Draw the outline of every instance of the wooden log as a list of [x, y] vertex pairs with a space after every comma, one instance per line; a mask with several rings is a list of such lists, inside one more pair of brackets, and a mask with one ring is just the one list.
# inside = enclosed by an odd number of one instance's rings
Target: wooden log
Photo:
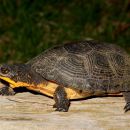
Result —
[[130, 112], [126, 113], [125, 114], [123, 108], [125, 104], [124, 98], [122, 97], [104, 97], [94, 98], [87, 100], [76, 101], [72, 101], [70, 107], [69, 112], [55, 112], [52, 106], [55, 102], [50, 98], [43, 96], [44, 95], [33, 94], [29, 92], [25, 92], [23, 93], [19, 93], [14, 96], [1, 96], [0, 99], [0, 130], [124, 130], [130, 130]]

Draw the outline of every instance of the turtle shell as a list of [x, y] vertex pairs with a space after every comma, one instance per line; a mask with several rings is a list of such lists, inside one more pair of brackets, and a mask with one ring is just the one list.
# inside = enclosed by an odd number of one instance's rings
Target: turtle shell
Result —
[[130, 86], [129, 89], [127, 85], [129, 83], [130, 77], [130, 58], [128, 54], [123, 49], [116, 45], [112, 44], [104, 43], [91, 40], [92, 41], [83, 41], [79, 42], [67, 43], [63, 45], [54, 47], [42, 53], [28, 62], [27, 64], [31, 65], [31, 69], [38, 73], [44, 78], [49, 81], [54, 82], [65, 87], [80, 90], [84, 92], [90, 92], [92, 93], [103, 90], [106, 93], [114, 93], [122, 91], [130, 90]]

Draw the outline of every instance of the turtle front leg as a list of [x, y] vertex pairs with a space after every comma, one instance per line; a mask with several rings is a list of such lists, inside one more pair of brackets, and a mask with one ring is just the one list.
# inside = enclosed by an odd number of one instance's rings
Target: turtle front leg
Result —
[[69, 108], [70, 104], [69, 98], [68, 100], [67, 97], [67, 93], [65, 91], [64, 87], [60, 86], [58, 86], [55, 91], [54, 94], [55, 105], [54, 103], [53, 107], [57, 109], [55, 110], [58, 111], [67, 112]]
[[15, 95], [15, 93], [13, 89], [9, 86], [2, 84], [0, 84], [0, 95], [5, 96]]
[[125, 112], [129, 111], [130, 109], [130, 92], [123, 92], [123, 95], [125, 99], [126, 103], [125, 107], [124, 108]]

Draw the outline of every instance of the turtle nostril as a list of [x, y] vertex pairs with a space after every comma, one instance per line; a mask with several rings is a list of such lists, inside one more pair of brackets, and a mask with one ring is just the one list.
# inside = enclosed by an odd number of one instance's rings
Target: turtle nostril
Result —
[[7, 74], [9, 71], [9, 69], [4, 67], [1, 67], [1, 71], [3, 74]]

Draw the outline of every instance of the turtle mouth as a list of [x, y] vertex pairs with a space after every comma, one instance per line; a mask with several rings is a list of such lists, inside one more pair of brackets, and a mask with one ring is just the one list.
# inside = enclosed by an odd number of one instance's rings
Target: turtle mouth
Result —
[[0, 79], [6, 82], [13, 88], [19, 87], [22, 86], [30, 86], [30, 84], [24, 82], [18, 81], [16, 82], [8, 77], [2, 76], [0, 74]]
[[12, 85], [15, 85], [16, 83], [16, 82], [7, 77], [5, 77], [0, 75], [0, 79]]

